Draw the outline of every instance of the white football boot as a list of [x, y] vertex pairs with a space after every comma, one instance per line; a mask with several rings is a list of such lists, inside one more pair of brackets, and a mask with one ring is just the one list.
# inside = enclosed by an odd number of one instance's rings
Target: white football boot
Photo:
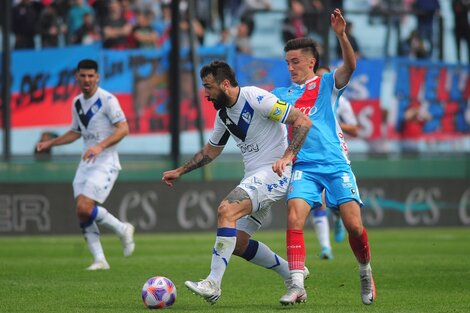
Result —
[[186, 287], [195, 294], [200, 296], [204, 298], [208, 302], [211, 304], [215, 304], [221, 296], [221, 290], [213, 280], [209, 279], [205, 279], [198, 282], [186, 281], [185, 284]]
[[104, 258], [103, 260], [99, 260], [95, 261], [90, 266], [85, 269], [91, 271], [100, 270], [109, 270], [110, 268], [110, 267], [106, 260]]
[[369, 305], [373, 303], [376, 297], [376, 290], [374, 280], [372, 274], [371, 268], [369, 267], [368, 269], [360, 271], [361, 295], [362, 301], [365, 305]]
[[125, 223], [126, 228], [125, 229], [124, 233], [120, 237], [121, 242], [124, 256], [130, 256], [134, 252], [135, 246], [134, 239], [134, 235], [135, 229], [133, 225], [129, 223]]

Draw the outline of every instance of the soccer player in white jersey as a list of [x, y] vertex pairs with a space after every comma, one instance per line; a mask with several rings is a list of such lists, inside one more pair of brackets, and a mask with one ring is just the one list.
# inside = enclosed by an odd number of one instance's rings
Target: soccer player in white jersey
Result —
[[[328, 217], [328, 212], [326, 208], [325, 200], [323, 191], [322, 196], [322, 206], [311, 211], [311, 220], [315, 230], [316, 235], [321, 247], [320, 256], [321, 259], [329, 260], [333, 259], [332, 249], [330, 239]], [[350, 102], [343, 96], [341, 96], [338, 101], [338, 106], [336, 112], [337, 119], [343, 133], [355, 138], [358, 133], [358, 123]], [[342, 242], [345, 237], [345, 228], [337, 210], [331, 210], [334, 223], [334, 237], [336, 242]], [[324, 74], [331, 71], [328, 66], [323, 65], [318, 67], [315, 74], [320, 77]]]
[[38, 151], [54, 146], [68, 144], [83, 136], [84, 146], [82, 157], [73, 182], [74, 195], [76, 202], [76, 213], [80, 222], [81, 229], [94, 260], [87, 270], [106, 270], [110, 268], [101, 245], [98, 224], [113, 230], [121, 240], [124, 255], [129, 256], [133, 253], [135, 246], [133, 238], [134, 234], [134, 226], [128, 223], [121, 222], [101, 205], [109, 195], [121, 169], [117, 150], [117, 143], [123, 139], [130, 131], [124, 114], [116, 97], [98, 86], [99, 79], [98, 65], [94, 60], [84, 59], [79, 62], [77, 68], [75, 76], [82, 93], [73, 99], [72, 110], [72, 125], [70, 130], [59, 137], [37, 144]]
[[286, 238], [287, 256], [293, 284], [287, 293], [280, 298], [281, 304], [286, 305], [306, 301], [307, 296], [302, 275], [306, 256], [303, 229], [311, 210], [321, 206], [322, 200], [321, 193], [325, 190], [326, 205], [332, 209], [338, 209], [349, 235], [349, 242], [359, 266], [362, 303], [371, 305], [377, 296], [370, 263], [371, 257], [367, 232], [362, 223], [361, 210], [362, 203], [356, 181], [347, 156], [347, 147], [342, 131], [336, 118], [335, 110], [338, 100], [348, 83], [356, 67], [356, 58], [345, 31], [346, 23], [339, 9], [335, 9], [330, 17], [331, 26], [341, 46], [343, 62], [333, 73], [327, 73], [320, 77], [316, 76], [315, 72], [319, 65], [319, 54], [314, 41], [308, 38], [298, 38], [288, 41], [284, 47], [285, 57], [292, 82], [291, 86], [276, 89], [272, 92], [282, 100], [291, 103], [308, 115], [312, 122], [312, 126], [305, 141], [294, 162], [291, 180], [288, 189], [288, 216]]
[[[281, 101], [270, 93], [257, 87], [239, 87], [233, 69], [224, 61], [215, 61], [201, 68], [200, 74], [203, 84], [206, 98], [213, 103], [217, 113], [214, 129], [208, 143], [186, 163], [176, 169], [164, 172], [162, 179], [169, 186], [182, 175], [209, 163], [220, 155], [230, 136], [235, 140], [242, 153], [245, 170], [245, 174], [239, 185], [234, 188], [218, 206], [217, 234], [212, 254], [211, 270], [206, 279], [198, 282], [185, 281], [186, 287], [213, 305], [221, 296], [221, 282], [232, 253], [260, 266], [276, 271], [284, 280], [288, 289], [291, 284], [287, 262], [261, 242], [251, 239], [252, 234], [260, 228], [273, 202], [285, 197], [288, 183], [290, 178], [292, 160], [301, 146], [311, 125], [307, 116], [289, 104]], [[292, 138], [289, 144], [287, 138], [287, 130], [284, 124], [292, 126]]]

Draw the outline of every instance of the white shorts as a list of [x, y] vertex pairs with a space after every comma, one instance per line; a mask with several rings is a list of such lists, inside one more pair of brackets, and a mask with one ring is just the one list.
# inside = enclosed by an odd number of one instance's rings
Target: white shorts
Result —
[[119, 169], [113, 166], [106, 166], [102, 164], [89, 164], [81, 162], [78, 168], [73, 182], [74, 196], [76, 198], [81, 194], [94, 200], [99, 203], [104, 203], [111, 191], [119, 173]]
[[279, 200], [285, 199], [290, 179], [292, 167], [291, 166], [287, 166], [282, 177], [280, 177], [272, 170], [271, 166], [268, 167], [264, 167], [254, 174], [243, 179], [237, 187], [238, 187], [246, 191], [252, 202], [252, 213], [239, 219], [237, 222], [237, 229], [245, 232], [251, 236], [256, 231], [260, 228], [267, 218], [270, 218], [270, 209], [272, 204]]

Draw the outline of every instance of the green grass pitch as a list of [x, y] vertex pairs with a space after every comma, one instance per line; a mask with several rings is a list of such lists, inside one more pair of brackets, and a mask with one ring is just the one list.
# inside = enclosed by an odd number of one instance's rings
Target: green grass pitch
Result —
[[[0, 312], [10, 313], [17, 312], [94, 312], [148, 312], [142, 302], [140, 295], [143, 284], [151, 276], [160, 275], [169, 277], [176, 285], [178, 294], [176, 304], [168, 310], [176, 312], [379, 312], [470, 312], [470, 228], [368, 229], [372, 250], [372, 265], [377, 288], [378, 299], [371, 307], [361, 304], [357, 265], [347, 242], [333, 244], [335, 259], [331, 261], [320, 260], [318, 244], [312, 229], [306, 230], [307, 262], [311, 275], [306, 284], [308, 299], [306, 304], [284, 307], [279, 304], [278, 300], [284, 291], [283, 281], [272, 271], [260, 268], [237, 257], [232, 257], [222, 284], [222, 297], [213, 307], [188, 291], [184, 286], [184, 280], [198, 280], [206, 277], [209, 271], [211, 255], [215, 232], [183, 234], [136, 234], [136, 250], [134, 256], [123, 258], [119, 240], [114, 236], [107, 234], [102, 237], [103, 246], [111, 267], [110, 271], [88, 272], [83, 269], [91, 263], [91, 257], [81, 236], [0, 237]], [[285, 235], [283, 231], [261, 231], [256, 234], [255, 238], [264, 242], [281, 255], [285, 256]]]

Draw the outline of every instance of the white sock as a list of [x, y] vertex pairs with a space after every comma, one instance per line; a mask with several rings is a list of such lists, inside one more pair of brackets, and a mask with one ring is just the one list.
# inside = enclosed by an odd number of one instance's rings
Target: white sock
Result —
[[121, 235], [124, 233], [125, 228], [125, 224], [123, 223], [109, 212], [105, 208], [100, 206], [96, 206], [97, 212], [95, 221], [100, 225], [102, 225], [114, 231], [116, 234]]
[[304, 278], [303, 271], [295, 270], [291, 270], [290, 273], [292, 279], [292, 283], [298, 286], [299, 287], [304, 288]]
[[268, 246], [261, 242], [254, 240], [250, 240], [247, 249], [242, 257], [248, 261], [252, 263], [265, 268], [270, 269], [276, 272], [285, 280], [290, 278], [290, 274], [288, 265], [287, 261], [278, 255], [273, 252]]
[[236, 242], [236, 228], [218, 228], [217, 233], [215, 244], [213, 249], [211, 265], [211, 271], [207, 278], [211, 279], [220, 287], [222, 279], [229, 262], [231, 256], [235, 248]]
[[321, 215], [323, 216], [313, 216], [312, 219], [315, 231], [321, 247], [326, 247], [330, 249], [331, 249], [330, 236], [330, 232], [328, 220], [326, 215]]
[[82, 231], [86, 241], [88, 247], [93, 257], [95, 262], [98, 261], [105, 260], [104, 252], [100, 241], [100, 233], [97, 225], [94, 221], [92, 224], [86, 227], [82, 227]]

